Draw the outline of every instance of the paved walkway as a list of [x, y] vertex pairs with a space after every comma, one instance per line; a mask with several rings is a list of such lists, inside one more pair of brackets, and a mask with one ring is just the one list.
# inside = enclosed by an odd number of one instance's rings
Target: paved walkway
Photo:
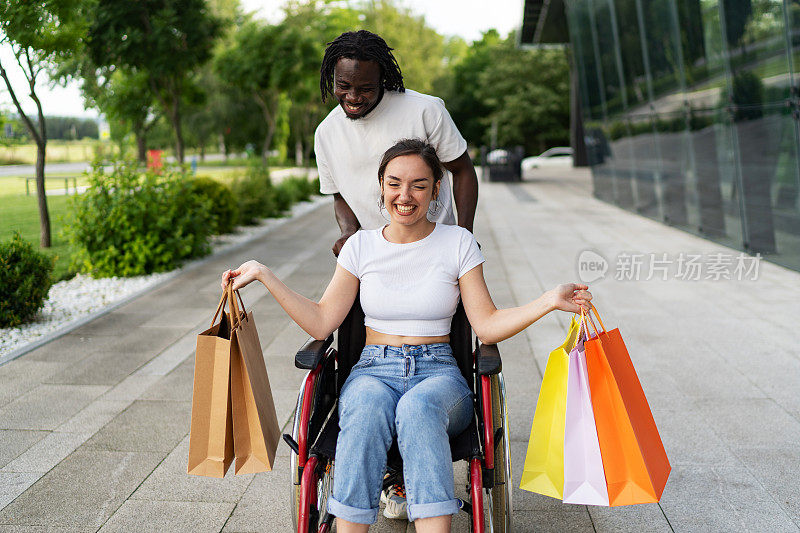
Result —
[[[607, 326], [620, 326], [648, 397], [673, 467], [661, 503], [614, 509], [565, 505], [546, 497], [515, 490], [515, 529], [519, 531], [799, 531], [800, 523], [800, 358], [796, 339], [800, 274], [761, 262], [757, 281], [654, 279], [646, 282], [646, 261], [641, 282], [614, 280], [620, 254], [667, 254], [674, 261], [681, 252], [736, 255], [733, 251], [592, 199], [587, 172], [578, 171], [556, 176], [542, 171], [521, 185], [482, 184], [476, 234], [487, 258], [486, 277], [498, 306], [522, 304], [558, 283], [576, 279], [578, 253], [591, 248], [611, 264], [605, 278], [590, 284]], [[195, 334], [207, 326], [218, 299], [217, 277], [222, 270], [254, 256], [274, 268], [289, 285], [311, 298], [320, 297], [335, 263], [329, 249], [337, 233], [328, 204], [243, 249], [209, 261], [123, 307], [0, 368], [0, 531], [290, 531], [288, 449], [282, 443], [274, 472], [215, 480], [186, 475]], [[562, 342], [569, 316], [552, 314], [501, 346], [510, 404], [514, 481], [518, 485], [541, 377], [549, 350]], [[307, 336], [287, 318], [261, 287], [244, 290], [245, 303], [254, 310], [281, 421], [289, 421], [303, 373], [293, 367], [292, 354]], [[406, 522], [381, 520], [378, 531], [414, 531]], [[454, 525], [455, 531], [467, 531], [463, 515]]]

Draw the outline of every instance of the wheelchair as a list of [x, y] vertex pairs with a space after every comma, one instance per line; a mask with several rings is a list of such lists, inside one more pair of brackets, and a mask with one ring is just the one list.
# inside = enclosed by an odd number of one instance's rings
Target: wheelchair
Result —
[[[291, 449], [290, 462], [292, 484], [290, 500], [295, 530], [301, 533], [332, 531], [334, 517], [327, 512], [327, 499], [332, 493], [335, 468], [335, 452], [338, 433], [338, 395], [353, 366], [359, 359], [365, 343], [364, 314], [357, 297], [353, 306], [337, 332], [338, 350], [333, 348], [333, 335], [323, 341], [311, 339], [296, 353], [295, 366], [308, 371], [299, 391], [291, 434], [284, 434], [283, 438]], [[451, 323], [450, 344], [460, 369], [474, 395], [474, 419], [463, 432], [449, 439], [453, 461], [467, 460], [468, 464], [467, 501], [460, 500], [461, 509], [470, 515], [470, 532], [511, 532], [512, 496], [509, 429], [505, 399], [505, 389], [499, 352], [495, 345], [481, 345], [476, 339], [473, 346], [472, 331], [461, 302]], [[384, 490], [402, 479], [402, 461], [395, 440], [388, 452], [387, 475], [383, 483]]]

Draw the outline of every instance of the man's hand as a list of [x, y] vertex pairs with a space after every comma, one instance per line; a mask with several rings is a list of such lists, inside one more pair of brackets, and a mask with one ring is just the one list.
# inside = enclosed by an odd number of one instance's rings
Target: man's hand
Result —
[[337, 257], [348, 238], [352, 236], [356, 232], [349, 232], [347, 233], [343, 233], [339, 239], [335, 242], [332, 248], [333, 254]]
[[358, 231], [360, 225], [355, 215], [350, 207], [339, 193], [334, 193], [334, 208], [335, 216], [341, 232], [341, 236], [334, 244], [332, 248], [333, 254], [338, 257], [340, 251], [347, 239]]

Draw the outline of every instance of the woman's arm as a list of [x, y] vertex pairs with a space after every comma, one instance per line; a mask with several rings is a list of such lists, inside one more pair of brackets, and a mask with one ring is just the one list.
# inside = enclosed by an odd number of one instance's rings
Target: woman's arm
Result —
[[241, 288], [256, 280], [262, 283], [286, 312], [303, 330], [316, 339], [324, 340], [341, 324], [352, 306], [359, 288], [359, 279], [344, 268], [337, 264], [335, 272], [319, 303], [314, 302], [292, 290], [277, 278], [273, 272], [263, 265], [255, 261], [248, 261], [235, 270], [228, 270], [222, 274], [222, 288], [226, 287], [229, 279], [234, 278], [233, 285], [234, 290]]
[[564, 311], [578, 313], [582, 307], [588, 312], [591, 295], [587, 290], [589, 286], [577, 284], [563, 284], [546, 292], [538, 298], [529, 303], [519, 307], [504, 309], [497, 309], [491, 298], [483, 276], [482, 265], [478, 265], [459, 279], [461, 296], [469, 322], [481, 341], [487, 344], [495, 344], [520, 332], [551, 311], [558, 309]]

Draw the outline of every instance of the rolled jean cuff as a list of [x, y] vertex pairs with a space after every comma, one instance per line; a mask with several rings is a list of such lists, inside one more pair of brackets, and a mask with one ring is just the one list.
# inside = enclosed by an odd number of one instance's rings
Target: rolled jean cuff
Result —
[[364, 524], [371, 524], [377, 521], [378, 508], [370, 509], [364, 509], [348, 506], [339, 502], [330, 495], [327, 502], [328, 512], [332, 515], [350, 522]]
[[409, 521], [413, 521], [417, 519], [427, 518], [448, 515], [458, 514], [460, 509], [458, 499], [447, 500], [449, 501], [421, 504], [408, 504], [407, 508]]

